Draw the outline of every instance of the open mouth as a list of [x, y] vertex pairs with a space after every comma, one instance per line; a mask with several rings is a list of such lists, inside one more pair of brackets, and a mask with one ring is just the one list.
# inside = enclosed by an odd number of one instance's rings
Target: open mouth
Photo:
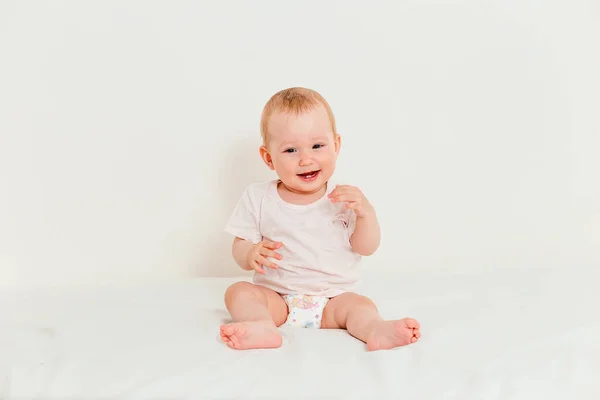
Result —
[[305, 181], [311, 181], [315, 179], [317, 179], [316, 178], [320, 172], [320, 170], [315, 170], [317, 171], [312, 171], [302, 174], [297, 174], [298, 177]]

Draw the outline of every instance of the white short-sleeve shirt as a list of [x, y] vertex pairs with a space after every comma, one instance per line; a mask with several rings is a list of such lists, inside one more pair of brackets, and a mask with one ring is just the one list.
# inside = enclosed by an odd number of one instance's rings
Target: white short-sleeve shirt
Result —
[[237, 204], [226, 226], [226, 231], [235, 236], [257, 243], [263, 240], [283, 242], [283, 247], [276, 251], [282, 256], [282, 260], [271, 260], [279, 265], [279, 269], [264, 268], [266, 275], [254, 273], [254, 283], [267, 287], [281, 294], [302, 294], [332, 297], [354, 289], [359, 282], [358, 269], [361, 256], [351, 248], [350, 239], [355, 227], [356, 217], [352, 210], [345, 210], [342, 203], [332, 203], [327, 196], [336, 186], [330, 180], [325, 195], [315, 202], [307, 205], [296, 205], [285, 202], [277, 192], [278, 180], [252, 184], [247, 187]]

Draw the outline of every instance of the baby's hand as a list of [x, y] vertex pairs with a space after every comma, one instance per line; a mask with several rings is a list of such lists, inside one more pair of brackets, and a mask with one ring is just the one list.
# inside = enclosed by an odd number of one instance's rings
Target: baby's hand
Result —
[[268, 257], [278, 259], [276, 260], [281, 260], [282, 256], [274, 251], [282, 247], [284, 245], [280, 242], [272, 242], [263, 240], [252, 247], [248, 253], [247, 260], [248, 264], [257, 272], [261, 274], [265, 274], [264, 266], [274, 269], [279, 268], [276, 264], [266, 258]]
[[356, 187], [347, 185], [338, 185], [328, 196], [332, 202], [345, 202], [344, 208], [355, 210], [354, 211], [358, 218], [363, 218], [374, 212], [373, 207], [363, 194], [361, 190]]

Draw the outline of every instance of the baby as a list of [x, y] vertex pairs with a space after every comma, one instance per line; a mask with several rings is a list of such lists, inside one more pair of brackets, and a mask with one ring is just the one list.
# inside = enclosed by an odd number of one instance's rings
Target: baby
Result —
[[373, 254], [380, 244], [380, 228], [374, 208], [358, 188], [347, 185], [336, 185], [332, 180], [341, 143], [330, 106], [320, 94], [307, 88], [290, 88], [274, 94], [264, 107], [261, 120], [262, 145], [260, 155], [265, 164], [277, 173], [279, 179], [247, 186], [227, 224], [226, 231], [235, 236], [232, 247], [233, 258], [242, 269], [255, 271], [253, 283], [237, 282], [225, 291], [225, 304], [234, 322], [220, 326], [221, 339], [230, 347], [236, 349], [275, 348], [281, 346], [283, 340], [277, 328], [282, 325], [312, 328], [345, 329], [353, 336], [364, 342], [369, 350], [388, 349], [416, 342], [421, 336], [419, 323], [411, 318], [389, 321], [382, 320], [374, 303], [368, 298], [352, 292], [359, 279], [357, 269], [361, 257]]

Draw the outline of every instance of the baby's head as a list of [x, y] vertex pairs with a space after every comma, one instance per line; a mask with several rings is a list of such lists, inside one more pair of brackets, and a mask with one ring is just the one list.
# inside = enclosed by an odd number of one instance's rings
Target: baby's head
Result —
[[261, 120], [261, 132], [263, 140], [263, 144], [260, 149], [261, 156], [268, 167], [276, 171], [279, 178], [288, 189], [298, 193], [313, 193], [318, 191], [323, 187], [333, 174], [340, 146], [340, 138], [337, 133], [333, 113], [328, 103], [319, 93], [310, 89], [296, 87], [283, 90], [273, 95], [264, 107]]

